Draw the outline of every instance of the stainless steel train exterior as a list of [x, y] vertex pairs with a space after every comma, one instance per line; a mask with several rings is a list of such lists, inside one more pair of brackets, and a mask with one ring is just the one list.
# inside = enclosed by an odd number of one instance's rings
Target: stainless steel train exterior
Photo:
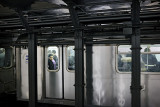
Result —
[[[85, 106], [99, 106], [104, 107], [102, 106], [113, 107], [131, 107], [131, 93], [130, 89], [131, 83], [131, 72], [120, 72], [117, 67], [118, 61], [118, 53], [116, 45], [95, 45], [91, 46], [85, 46], [84, 57], [84, 62], [85, 68], [84, 66], [85, 88]], [[74, 105], [75, 93], [75, 89], [74, 85], [75, 81], [75, 75], [74, 70], [68, 70], [67, 48], [70, 46], [61, 45], [52, 47], [57, 47], [58, 57], [58, 63], [59, 65], [57, 70], [53, 71], [49, 71], [47, 66], [48, 62], [48, 48], [53, 46], [48, 46], [44, 47], [38, 46], [37, 49], [37, 64], [38, 98], [39, 102], [58, 104], [70, 105]], [[141, 107], [156, 107], [160, 106], [160, 92], [159, 94], [160, 86], [160, 76], [158, 72], [155, 73], [151, 72], [141, 72], [141, 84], [142, 88], [141, 93]], [[17, 92], [19, 100], [29, 100], [28, 93], [29, 93], [28, 86], [28, 48], [16, 48], [16, 66]], [[88, 51], [90, 48], [90, 52]], [[90, 69], [90, 71], [87, 70]]]
[[8, 46], [6, 47], [1, 47], [0, 50], [0, 94], [3, 93], [12, 94], [15, 92], [16, 82], [16, 78], [15, 80], [16, 75], [15, 68], [15, 48], [13, 47]]

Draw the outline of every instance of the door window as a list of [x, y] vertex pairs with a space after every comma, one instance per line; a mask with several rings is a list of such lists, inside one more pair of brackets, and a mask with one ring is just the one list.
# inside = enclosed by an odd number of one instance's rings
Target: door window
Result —
[[56, 46], [50, 46], [50, 48], [49, 46], [47, 50], [48, 62], [48, 69], [49, 71], [58, 70], [59, 68], [59, 48]]
[[6, 68], [11, 67], [11, 63], [12, 53], [12, 48], [0, 48], [0, 67], [2, 68]]
[[67, 67], [68, 71], [75, 70], [75, 55], [74, 46], [68, 46], [67, 49]]

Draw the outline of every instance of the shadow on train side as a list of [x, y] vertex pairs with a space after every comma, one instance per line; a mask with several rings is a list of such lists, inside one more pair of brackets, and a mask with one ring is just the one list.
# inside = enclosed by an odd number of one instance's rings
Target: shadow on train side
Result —
[[[29, 107], [28, 101], [18, 101], [16, 98], [16, 94], [12, 93], [9, 94], [3, 93], [1, 94], [0, 95], [0, 106], [3, 107], [12, 107], [10, 106], [15, 107]], [[59, 105], [52, 104], [38, 103], [38, 106], [36, 107], [73, 107], [73, 106]]]

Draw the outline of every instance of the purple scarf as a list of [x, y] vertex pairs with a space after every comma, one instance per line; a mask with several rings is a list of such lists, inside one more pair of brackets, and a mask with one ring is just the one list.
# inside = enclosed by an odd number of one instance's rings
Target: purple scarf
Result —
[[56, 68], [56, 63], [54, 59], [52, 60], [54, 67], [54, 71]]

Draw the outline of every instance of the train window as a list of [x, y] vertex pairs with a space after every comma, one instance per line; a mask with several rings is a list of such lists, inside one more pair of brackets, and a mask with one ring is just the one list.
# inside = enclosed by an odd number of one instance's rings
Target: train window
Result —
[[141, 58], [145, 66], [146, 70], [146, 72], [160, 72], [160, 45], [156, 44], [154, 45], [142, 45], [141, 48], [142, 46], [141, 53]]
[[59, 67], [59, 48], [56, 46], [52, 46], [48, 47], [48, 51], [47, 49], [48, 55], [48, 70], [51, 71], [58, 71]]
[[0, 48], [0, 67], [4, 67], [5, 57], [5, 49], [4, 48]]
[[67, 69], [70, 71], [75, 70], [75, 55], [74, 46], [68, 46], [67, 49]]
[[131, 54], [130, 45], [122, 45], [118, 47], [118, 56], [117, 54], [118, 61], [118, 65], [117, 63], [118, 67], [118, 70], [121, 72], [127, 72], [131, 71]]
[[12, 48], [0, 48], [0, 67], [3, 68], [7, 68], [11, 67], [11, 60], [12, 52]]
[[[154, 45], [141, 45], [141, 71], [144, 72], [160, 72], [160, 45], [156, 44]], [[132, 61], [131, 54], [130, 45], [122, 45], [118, 47], [117, 62], [118, 60], [117, 66], [118, 64], [118, 70], [121, 72], [130, 72], [131, 70], [131, 65], [132, 67], [131, 63]]]

